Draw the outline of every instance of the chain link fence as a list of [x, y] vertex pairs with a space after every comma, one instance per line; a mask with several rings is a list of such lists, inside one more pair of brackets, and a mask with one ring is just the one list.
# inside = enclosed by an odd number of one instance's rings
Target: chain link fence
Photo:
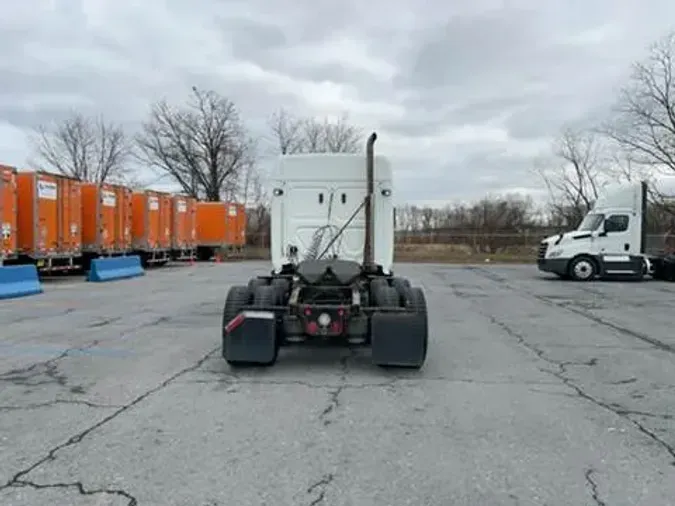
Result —
[[[522, 262], [535, 262], [539, 245], [543, 238], [559, 233], [557, 229], [549, 228], [541, 228], [517, 232], [509, 231], [413, 231], [397, 231], [396, 236], [396, 261], [484, 261], [488, 260]], [[244, 256], [251, 259], [270, 259], [269, 233], [249, 235]], [[646, 251], [651, 254], [675, 252], [675, 235], [662, 233], [646, 235]]]

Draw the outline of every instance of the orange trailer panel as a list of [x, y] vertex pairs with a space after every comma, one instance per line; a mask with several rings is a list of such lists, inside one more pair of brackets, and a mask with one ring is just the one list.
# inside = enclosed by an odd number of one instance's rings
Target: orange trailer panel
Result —
[[161, 249], [171, 249], [171, 225], [173, 201], [171, 194], [161, 193], [159, 194], [160, 206], [160, 214], [159, 243]]
[[132, 247], [132, 218], [133, 214], [132, 203], [132, 190], [124, 186], [116, 186], [115, 191], [117, 202], [117, 210], [118, 212], [114, 232], [117, 249], [121, 251], [129, 251]]
[[170, 245], [170, 218], [171, 202], [170, 195], [152, 190], [133, 192], [132, 201], [132, 237], [133, 249], [140, 251], [156, 251], [168, 249]]
[[16, 179], [17, 169], [10, 166], [0, 165], [0, 259], [5, 258], [14, 258], [17, 253], [17, 184]]
[[83, 250], [99, 253], [122, 253], [130, 250], [131, 222], [131, 190], [119, 185], [108, 184], [84, 183], [82, 187], [82, 212]]
[[181, 250], [192, 249], [196, 247], [196, 199], [186, 196], [176, 195], [173, 198], [172, 215], [172, 230], [171, 234], [172, 240], [172, 249], [177, 250]]
[[243, 204], [229, 203], [227, 204], [226, 227], [226, 241], [227, 245], [244, 246], [246, 238], [245, 234], [247, 222], [245, 206]]
[[81, 185], [79, 181], [60, 175], [43, 172], [18, 172], [17, 177], [18, 203], [18, 240], [20, 252], [34, 258], [79, 256], [81, 252], [82, 231], [81, 226]]
[[239, 246], [245, 244], [245, 238], [246, 216], [244, 206], [240, 204], [223, 202], [197, 202], [197, 232], [198, 244], [201, 246], [207, 246], [216, 247], [224, 245], [232, 245]]

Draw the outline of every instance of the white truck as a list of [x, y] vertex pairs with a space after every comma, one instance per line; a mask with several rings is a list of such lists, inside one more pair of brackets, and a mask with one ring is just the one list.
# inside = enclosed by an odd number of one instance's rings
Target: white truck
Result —
[[539, 270], [556, 274], [561, 278], [579, 281], [590, 281], [596, 279], [624, 279], [641, 280], [646, 275], [663, 279], [669, 278], [675, 258], [662, 241], [657, 246], [648, 237], [648, 182], [640, 182], [614, 185], [601, 195], [576, 229], [545, 238], [540, 244], [537, 261]]
[[222, 355], [231, 366], [255, 364], [270, 365], [275, 364], [280, 347], [295, 344], [328, 344], [350, 346], [370, 346], [372, 353], [372, 361], [380, 366], [421, 368], [427, 355], [428, 332], [426, 301], [422, 289], [414, 286], [405, 278], [395, 277], [392, 268], [394, 254], [393, 179], [389, 162], [384, 156], [374, 156], [375, 132], [368, 139], [365, 158], [362, 154], [302, 154], [281, 156], [272, 187], [271, 220], [271, 256], [273, 268], [270, 275], [253, 278], [247, 284], [230, 288], [223, 312], [222, 333]]

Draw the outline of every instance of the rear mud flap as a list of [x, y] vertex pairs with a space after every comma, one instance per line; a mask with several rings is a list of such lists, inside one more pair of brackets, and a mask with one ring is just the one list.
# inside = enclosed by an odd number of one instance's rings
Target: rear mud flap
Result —
[[423, 313], [375, 313], [371, 319], [371, 340], [372, 360], [374, 364], [381, 366], [414, 367], [421, 367], [425, 361], [427, 349], [428, 335], [427, 315]]
[[276, 352], [276, 321], [274, 313], [265, 312], [243, 311], [227, 325], [223, 345], [225, 359], [232, 362], [251, 363], [269, 363], [275, 360]]

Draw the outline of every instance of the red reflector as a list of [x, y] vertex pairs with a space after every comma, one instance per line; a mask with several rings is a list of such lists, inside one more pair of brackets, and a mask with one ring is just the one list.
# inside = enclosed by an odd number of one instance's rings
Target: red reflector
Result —
[[307, 333], [312, 334], [316, 334], [318, 330], [318, 327], [317, 323], [312, 321], [313, 322], [308, 322], [306, 327]]
[[305, 308], [304, 313], [306, 316], [310, 316], [312, 312], [310, 308], [306, 307], [308, 308]]
[[225, 327], [225, 332], [230, 333], [238, 327], [244, 322], [245, 317], [243, 313], [240, 313], [227, 323]]

